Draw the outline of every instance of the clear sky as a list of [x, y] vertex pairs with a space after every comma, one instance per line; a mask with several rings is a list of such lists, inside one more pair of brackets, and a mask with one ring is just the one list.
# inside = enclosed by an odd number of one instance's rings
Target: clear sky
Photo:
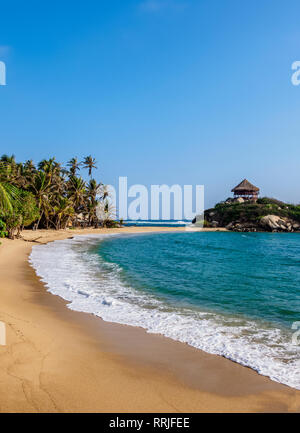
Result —
[[128, 176], [128, 184], [205, 184], [206, 208], [229, 196], [231, 188], [245, 177], [261, 188], [261, 194], [300, 203], [300, 88], [291, 84], [291, 64], [300, 58], [300, 0], [156, 0], [14, 1], [1, 1], [0, 26], [0, 59], [7, 65], [7, 86], [0, 86], [0, 153], [15, 153], [17, 160], [32, 159], [36, 161], [53, 156], [62, 161], [91, 154], [97, 159], [99, 168], [97, 177], [105, 183], [115, 184], [119, 176]]

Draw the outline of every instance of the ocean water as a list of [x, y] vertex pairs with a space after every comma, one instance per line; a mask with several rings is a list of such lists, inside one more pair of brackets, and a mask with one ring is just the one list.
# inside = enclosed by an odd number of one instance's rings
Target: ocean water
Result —
[[159, 227], [165, 226], [163, 227], [182, 227], [191, 225], [191, 220], [126, 220], [122, 223], [126, 226], [154, 227], [158, 226]]
[[300, 234], [274, 233], [174, 232], [170, 233], [130, 235], [104, 235], [76, 236], [71, 240], [57, 241], [44, 245], [34, 246], [30, 257], [31, 264], [51, 292], [69, 301], [69, 308], [94, 314], [108, 321], [143, 327], [149, 332], [162, 334], [175, 340], [181, 341], [210, 353], [218, 354], [249, 367], [274, 380], [300, 390], [300, 337], [298, 342], [293, 324], [300, 321]]

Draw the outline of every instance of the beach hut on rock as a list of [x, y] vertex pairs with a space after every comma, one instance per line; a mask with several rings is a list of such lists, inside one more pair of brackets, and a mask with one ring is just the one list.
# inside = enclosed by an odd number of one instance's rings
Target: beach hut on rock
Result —
[[246, 179], [245, 179], [235, 187], [232, 190], [235, 199], [239, 198], [243, 198], [245, 200], [257, 201], [259, 192], [259, 188], [254, 185], [251, 183]]

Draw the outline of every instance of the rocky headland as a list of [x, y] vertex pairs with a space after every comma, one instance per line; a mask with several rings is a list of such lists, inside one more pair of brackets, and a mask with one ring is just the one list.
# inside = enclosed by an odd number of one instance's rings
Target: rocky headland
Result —
[[266, 198], [260, 198], [256, 201], [246, 200], [242, 198], [230, 198], [223, 202], [218, 203], [215, 207], [205, 211], [204, 216], [204, 227], [224, 227], [231, 231], [244, 232], [257, 232], [261, 231], [278, 232], [295, 232], [300, 231], [300, 205], [294, 205], [285, 203], [275, 199], [264, 197]]

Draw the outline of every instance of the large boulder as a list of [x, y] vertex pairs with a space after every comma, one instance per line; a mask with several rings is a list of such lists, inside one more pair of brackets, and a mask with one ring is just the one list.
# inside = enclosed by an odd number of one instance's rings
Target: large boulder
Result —
[[265, 215], [261, 220], [261, 225], [264, 227], [273, 231], [290, 231], [292, 227], [292, 225], [287, 220], [276, 215]]
[[254, 224], [250, 222], [232, 221], [234, 222], [230, 222], [225, 228], [228, 230], [240, 232], [256, 232], [257, 230], [257, 226]]

